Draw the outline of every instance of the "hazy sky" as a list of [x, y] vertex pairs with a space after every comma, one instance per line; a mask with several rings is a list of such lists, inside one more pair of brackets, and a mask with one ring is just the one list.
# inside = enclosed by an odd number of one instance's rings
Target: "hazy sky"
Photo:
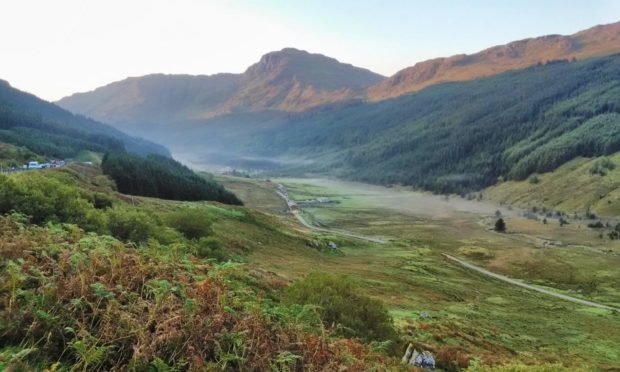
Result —
[[469, 53], [514, 40], [552, 33], [569, 34], [597, 24], [620, 21], [620, 1], [616, 0], [462, 0], [376, 0], [267, 0], [261, 1], [239, 0], [222, 1], [198, 0], [0, 0], [0, 78], [7, 80], [14, 86], [51, 100], [79, 91], [84, 91], [127, 77], [159, 72], [168, 73], [208, 74], [220, 72], [241, 72], [267, 52], [290, 46], [324, 54], [387, 75], [421, 60], [460, 53]]

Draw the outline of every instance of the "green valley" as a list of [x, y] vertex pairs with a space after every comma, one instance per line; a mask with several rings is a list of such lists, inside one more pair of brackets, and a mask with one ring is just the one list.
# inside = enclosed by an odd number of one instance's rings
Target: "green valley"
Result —
[[[573, 226], [560, 227], [557, 223], [547, 225], [521, 217], [514, 211], [505, 211], [509, 233], [503, 234], [489, 231], [495, 215], [493, 205], [483, 201], [468, 201], [455, 196], [446, 201], [438, 196], [417, 193], [402, 189], [390, 189], [354, 183], [316, 179], [282, 179], [268, 183], [246, 180], [246, 189], [273, 189], [276, 181], [284, 184], [295, 201], [327, 196], [334, 203], [301, 209], [304, 216], [318, 226], [386, 239], [387, 244], [374, 244], [325, 232], [311, 232], [317, 241], [335, 241], [339, 247], [337, 251], [318, 256], [303, 252], [292, 253], [288, 250], [258, 250], [249, 256], [250, 264], [292, 279], [316, 270], [346, 274], [358, 280], [366, 292], [386, 303], [397, 324], [413, 339], [462, 368], [475, 355], [487, 363], [505, 363], [511, 359], [526, 363], [560, 362], [574, 370], [613, 366], [619, 356], [615, 351], [620, 340], [614, 337], [620, 324], [617, 313], [575, 304], [548, 297], [481, 276], [446, 260], [441, 253], [450, 253], [502, 274], [555, 291], [620, 307], [617, 266], [620, 248], [615, 242], [598, 240], [596, 233]], [[263, 209], [262, 197], [249, 195], [245, 205]], [[241, 179], [221, 178], [225, 185], [233, 184], [241, 191]], [[293, 218], [282, 215], [284, 219], [297, 223]]]
[[448, 2], [368, 1], [314, 2], [130, 1], [46, 2], [25, 0], [3, 4], [1, 73], [0, 88], [0, 371], [259, 372], [607, 372], [620, 371], [620, 23], [614, 17], [620, 8], [606, 0], [587, 2]]

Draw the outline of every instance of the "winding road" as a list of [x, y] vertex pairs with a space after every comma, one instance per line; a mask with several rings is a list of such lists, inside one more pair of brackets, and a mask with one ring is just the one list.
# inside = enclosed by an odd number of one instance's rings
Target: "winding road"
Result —
[[447, 259], [457, 263], [466, 268], [477, 272], [489, 277], [517, 286], [542, 293], [546, 295], [579, 304], [614, 311], [620, 311], [620, 308], [610, 306], [594, 302], [581, 299], [558, 293], [542, 288], [524, 283], [518, 280], [499, 274], [490, 271], [453, 256], [443, 253], [442, 255]]

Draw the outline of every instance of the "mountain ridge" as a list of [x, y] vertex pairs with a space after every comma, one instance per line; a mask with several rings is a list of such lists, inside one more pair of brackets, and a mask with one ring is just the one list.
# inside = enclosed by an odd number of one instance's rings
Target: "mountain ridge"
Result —
[[394, 75], [375, 86], [369, 88], [367, 96], [370, 100], [377, 101], [397, 97], [401, 95], [414, 92], [434, 84], [445, 82], [470, 80], [560, 59], [580, 59], [611, 54], [620, 52], [620, 22], [595, 26], [568, 36], [554, 34], [518, 40], [502, 45], [494, 46], [472, 54], [459, 54], [448, 57], [442, 57], [423, 61], [399, 71]]
[[139, 135], [152, 124], [174, 123], [207, 119], [234, 112], [282, 111], [297, 112], [323, 105], [357, 99], [379, 101], [415, 92], [438, 83], [470, 80], [558, 60], [582, 59], [612, 54], [620, 52], [620, 22], [592, 27], [567, 36], [554, 34], [514, 41], [507, 44], [494, 46], [473, 54], [460, 54], [423, 61], [406, 68], [387, 78], [363, 68], [340, 62], [334, 58], [293, 48], [287, 48], [266, 54], [240, 74], [224, 73], [210, 75], [152, 74], [124, 79], [84, 93], [77, 93], [63, 98], [56, 103], [67, 110], [117, 125], [130, 125]]
[[204, 119], [230, 112], [271, 110], [292, 111], [302, 111], [308, 108], [331, 102], [355, 98], [362, 98], [365, 94], [365, 88], [386, 78], [371, 71], [340, 62], [333, 58], [292, 48], [285, 48], [279, 51], [266, 54], [256, 63], [250, 66], [242, 74], [188, 75], [154, 74], [124, 79], [84, 93], [77, 93], [57, 101], [59, 105], [71, 111], [111, 123], [159, 123], [163, 121], [178, 121]]

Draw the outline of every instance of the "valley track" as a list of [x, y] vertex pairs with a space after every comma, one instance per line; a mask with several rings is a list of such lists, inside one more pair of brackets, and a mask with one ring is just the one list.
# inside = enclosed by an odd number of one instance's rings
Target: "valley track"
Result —
[[283, 185], [279, 184], [278, 186], [280, 189], [275, 191], [279, 196], [284, 199], [288, 207], [289, 212], [291, 212], [303, 226], [311, 230], [334, 234], [340, 236], [362, 240], [380, 244], [385, 244], [385, 241], [381, 239], [361, 235], [346, 231], [334, 229], [330, 229], [318, 227], [311, 224], [302, 217], [299, 207], [295, 210], [296, 209], [291, 208], [291, 204], [297, 206], [297, 204], [289, 197], [287, 192]]
[[614, 311], [620, 311], [620, 308], [618, 308], [581, 299], [558, 293], [532, 285], [527, 284], [515, 279], [499, 274], [490, 271], [450, 255], [443, 253], [441, 254], [447, 259], [457, 263], [466, 268], [472, 270], [489, 277], [514, 285], [541, 293], [567, 301], [587, 306], [599, 308]]
[[360, 235], [351, 232], [340, 230], [322, 228], [314, 226], [307, 222], [299, 212], [294, 211], [292, 212], [300, 223], [304, 226], [312, 230], [329, 233], [346, 237], [358, 239], [380, 244], [385, 244], [385, 241], [381, 239]]

